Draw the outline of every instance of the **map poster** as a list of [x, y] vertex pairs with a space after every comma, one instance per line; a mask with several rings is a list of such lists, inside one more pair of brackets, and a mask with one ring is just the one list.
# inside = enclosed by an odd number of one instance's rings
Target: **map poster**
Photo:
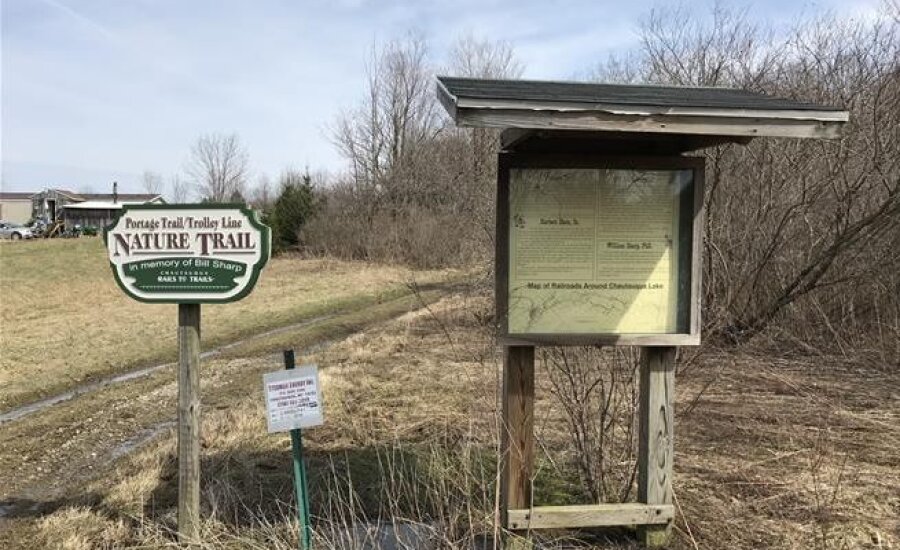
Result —
[[512, 334], [669, 334], [678, 332], [678, 298], [679, 218], [680, 190], [691, 183], [692, 170], [554, 169], [510, 169], [509, 186], [509, 247], [507, 333]]

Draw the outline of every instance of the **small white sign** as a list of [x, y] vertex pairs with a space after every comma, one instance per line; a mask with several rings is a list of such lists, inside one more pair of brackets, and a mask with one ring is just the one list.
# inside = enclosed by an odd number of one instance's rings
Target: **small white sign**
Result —
[[317, 365], [308, 365], [302, 367], [265, 374], [263, 378], [266, 400], [268, 431], [272, 433], [320, 425], [324, 422], [319, 391]]

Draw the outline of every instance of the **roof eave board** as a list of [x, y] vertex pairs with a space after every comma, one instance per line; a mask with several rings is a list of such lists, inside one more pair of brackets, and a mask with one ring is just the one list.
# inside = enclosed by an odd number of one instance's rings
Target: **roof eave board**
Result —
[[848, 111], [820, 110], [756, 109], [743, 108], [738, 109], [707, 107], [667, 106], [631, 104], [555, 102], [549, 102], [502, 100], [492, 100], [460, 98], [455, 102], [456, 109], [507, 110], [528, 110], [558, 112], [605, 112], [611, 114], [643, 116], [663, 115], [682, 116], [703, 116], [735, 118], [787, 119], [792, 120], [811, 120], [829, 122], [846, 122], [849, 118]]
[[437, 88], [437, 96], [440, 102], [447, 112], [452, 118], [456, 119], [457, 103], [457, 98], [452, 94], [448, 90], [442, 81], [438, 79], [436, 84]]
[[83, 202], [63, 205], [63, 209], [81, 210], [89, 209], [108, 210], [118, 210], [128, 206], [146, 204], [144, 201], [121, 201], [116, 203], [108, 202], [87, 201]]
[[692, 134], [742, 137], [840, 138], [842, 126], [849, 118], [848, 111], [784, 109], [737, 109], [679, 106], [626, 105], [548, 101], [529, 101], [455, 97], [439, 79], [437, 85], [437, 97], [459, 127], [518, 128], [522, 129], [629, 132], [665, 134]]
[[592, 131], [635, 132], [665, 134], [689, 134], [746, 137], [762, 137], [819, 138], [832, 139], [840, 137], [843, 122], [804, 119], [720, 116], [706, 115], [686, 115], [656, 114], [644, 115], [613, 113], [606, 111], [556, 111], [521, 109], [471, 109], [457, 108], [454, 117], [458, 126], [465, 127], [509, 128]]

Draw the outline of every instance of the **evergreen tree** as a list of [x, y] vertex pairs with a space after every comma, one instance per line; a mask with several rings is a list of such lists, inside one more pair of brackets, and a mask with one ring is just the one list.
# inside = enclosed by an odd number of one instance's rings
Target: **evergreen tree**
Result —
[[240, 190], [235, 189], [230, 195], [228, 199], [228, 203], [246, 204], [246, 200]]
[[266, 221], [272, 231], [273, 251], [277, 253], [286, 249], [300, 244], [299, 233], [306, 221], [314, 214], [316, 207], [314, 190], [311, 178], [308, 172], [303, 174], [293, 171], [286, 171], [281, 178], [281, 188], [280, 193], [272, 209], [268, 214]]

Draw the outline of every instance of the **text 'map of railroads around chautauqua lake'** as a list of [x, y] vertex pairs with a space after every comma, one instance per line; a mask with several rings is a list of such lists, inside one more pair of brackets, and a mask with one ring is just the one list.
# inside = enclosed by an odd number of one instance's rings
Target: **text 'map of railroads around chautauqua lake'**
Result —
[[229, 301], [243, 296], [254, 283], [269, 254], [269, 230], [255, 219], [255, 213], [239, 207], [213, 207], [192, 209], [139, 208], [126, 210], [108, 230], [105, 236], [110, 261], [120, 286], [133, 297], [149, 301]]
[[671, 333], [676, 331], [679, 184], [692, 176], [690, 171], [676, 170], [544, 169], [514, 169], [510, 171], [508, 333], [513, 334], [579, 334]]

